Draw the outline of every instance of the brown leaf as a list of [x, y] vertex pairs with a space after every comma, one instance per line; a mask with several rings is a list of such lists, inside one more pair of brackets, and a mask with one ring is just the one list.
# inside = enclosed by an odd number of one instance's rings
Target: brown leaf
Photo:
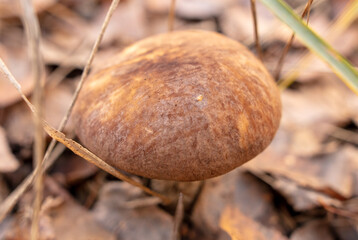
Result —
[[[91, 213], [74, 201], [70, 195], [55, 182], [50, 178], [46, 178], [46, 188], [51, 195], [45, 199], [41, 209], [40, 218], [40, 240], [53, 240], [57, 239], [66, 240], [89, 240], [100, 240], [105, 239], [112, 240], [116, 239], [114, 235], [106, 230], [97, 223]], [[6, 232], [4, 240], [12, 240], [16, 239], [21, 240], [26, 240], [30, 239], [31, 213], [30, 209], [32, 196], [22, 197], [21, 210], [12, 221]]]
[[297, 125], [301, 127], [305, 126], [313, 129], [316, 128], [321, 129], [323, 123], [335, 124], [345, 122], [357, 114], [358, 100], [357, 96], [335, 77], [330, 74], [321, 74], [319, 78], [315, 78], [310, 82], [299, 86], [297, 90], [286, 90], [282, 92], [283, 113], [281, 123], [284, 126], [288, 126]]
[[114, 235], [108, 231], [104, 229], [101, 225], [97, 223], [92, 215], [84, 208], [73, 201], [70, 201], [65, 203], [59, 207], [49, 212], [49, 216], [53, 216], [51, 220], [52, 220], [54, 227], [54, 231], [57, 238], [62, 240], [73, 240], [71, 239], [81, 240], [94, 239], [92, 240], [112, 239], [112, 240], [116, 239]]
[[294, 181], [298, 185], [304, 188], [309, 188], [337, 199], [342, 200], [351, 197], [353, 193], [354, 186], [352, 173], [358, 170], [355, 160], [358, 155], [358, 151], [351, 147], [347, 146], [343, 146], [334, 153], [330, 154], [324, 154], [311, 158], [306, 158], [294, 157], [290, 159], [277, 157], [268, 149], [258, 157], [244, 166], [254, 172], [257, 171], [266, 172], [276, 176], [281, 176]]
[[214, 236], [219, 233], [219, 223], [221, 214], [227, 206], [232, 205], [237, 206], [243, 214], [244, 214], [255, 221], [257, 221], [266, 226], [281, 230], [283, 229], [279, 222], [280, 221], [279, 216], [273, 206], [273, 197], [270, 191], [267, 187], [260, 183], [251, 175], [242, 173], [240, 170], [236, 170], [219, 177], [207, 180], [193, 210], [192, 220], [196, 227], [200, 229], [208, 236]]
[[[21, 102], [9, 108], [5, 115], [4, 122], [4, 126], [7, 131], [9, 140], [12, 143], [18, 144], [22, 146], [31, 145], [32, 141], [33, 141], [34, 131], [32, 115], [25, 103]], [[54, 126], [58, 126], [69, 105], [72, 98], [72, 90], [68, 87], [63, 84], [52, 89], [48, 89], [45, 94], [45, 100], [44, 98], [45, 108], [44, 110], [45, 114], [45, 118]], [[71, 121], [67, 126], [66, 131], [71, 128]]]
[[261, 172], [255, 172], [254, 174], [259, 177], [273, 188], [282, 194], [291, 205], [295, 211], [307, 211], [315, 208], [324, 204], [333, 206], [336, 205], [340, 205], [340, 201], [315, 190], [311, 189], [298, 185], [295, 181], [279, 176], [271, 177]]
[[95, 174], [99, 170], [95, 165], [91, 164], [87, 161], [82, 158], [75, 155], [66, 155], [59, 158], [56, 162], [52, 168], [52, 173], [51, 171], [52, 176], [60, 181], [66, 185], [72, 185]]
[[116, 234], [118, 239], [135, 240], [139, 239], [156, 240], [166, 240], [170, 238], [173, 227], [173, 218], [155, 205], [132, 208], [126, 207], [133, 201], [139, 198], [144, 198], [143, 194], [141, 190], [130, 185], [124, 182], [110, 182], [104, 185], [100, 193], [99, 199], [94, 208], [93, 213], [97, 221], [101, 223], [105, 228]]

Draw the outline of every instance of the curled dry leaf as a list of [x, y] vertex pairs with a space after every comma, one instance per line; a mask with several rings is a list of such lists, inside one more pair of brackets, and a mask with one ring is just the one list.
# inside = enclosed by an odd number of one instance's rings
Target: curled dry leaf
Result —
[[6, 136], [5, 130], [1, 127], [0, 128], [0, 173], [8, 172], [12, 172], [16, 170], [19, 166], [19, 163], [15, 156], [12, 153], [9, 146], [7, 141]]
[[116, 234], [118, 239], [135, 240], [139, 239], [156, 240], [166, 240], [170, 238], [173, 227], [173, 218], [155, 205], [149, 206], [142, 205], [142, 207], [134, 208], [127, 208], [131, 201], [144, 197], [142, 191], [124, 182], [109, 182], [103, 186], [100, 192], [99, 199], [94, 207], [93, 214], [96, 220], [103, 226], [110, 231]]

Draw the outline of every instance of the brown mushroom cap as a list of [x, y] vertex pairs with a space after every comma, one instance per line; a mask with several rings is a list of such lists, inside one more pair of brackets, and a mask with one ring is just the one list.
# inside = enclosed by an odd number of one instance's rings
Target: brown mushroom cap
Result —
[[271, 76], [262, 64], [241, 44], [217, 33], [202, 31], [180, 31], [154, 36], [140, 41], [130, 46], [114, 57], [111, 65], [93, 75], [84, 86], [78, 100], [74, 116], [77, 127], [76, 131], [82, 143], [93, 152], [112, 166], [130, 173], [150, 178], [184, 181], [201, 180], [221, 175], [243, 164], [264, 150], [271, 141], [278, 127], [281, 114], [280, 94]]

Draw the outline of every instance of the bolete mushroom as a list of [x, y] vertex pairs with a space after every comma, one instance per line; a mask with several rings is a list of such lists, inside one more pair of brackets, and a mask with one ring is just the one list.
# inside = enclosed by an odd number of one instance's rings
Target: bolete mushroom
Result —
[[113, 58], [110, 65], [92, 75], [85, 84], [79, 97], [75, 110], [74, 119], [77, 126], [76, 132], [82, 143], [109, 164], [124, 171], [149, 178], [182, 181], [202, 180], [223, 174], [239, 166], [253, 158], [265, 149], [271, 141], [279, 125], [281, 113], [280, 94], [271, 76], [259, 60], [241, 44], [217, 33], [202, 31], [178, 31], [155, 36], [139, 41], [128, 47]]

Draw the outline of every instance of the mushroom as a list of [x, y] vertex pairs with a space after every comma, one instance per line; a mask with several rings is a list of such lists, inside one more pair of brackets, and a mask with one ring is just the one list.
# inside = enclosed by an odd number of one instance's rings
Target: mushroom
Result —
[[279, 125], [281, 114], [280, 94], [273, 79], [260, 61], [241, 44], [217, 33], [196, 30], [172, 32], [150, 37], [135, 43], [116, 55], [108, 65], [91, 76], [83, 87], [74, 110], [74, 120], [77, 125], [76, 132], [82, 143], [94, 153], [114, 167], [133, 174], [149, 178], [180, 181], [202, 180], [224, 174], [252, 159], [266, 148], [272, 140]]

